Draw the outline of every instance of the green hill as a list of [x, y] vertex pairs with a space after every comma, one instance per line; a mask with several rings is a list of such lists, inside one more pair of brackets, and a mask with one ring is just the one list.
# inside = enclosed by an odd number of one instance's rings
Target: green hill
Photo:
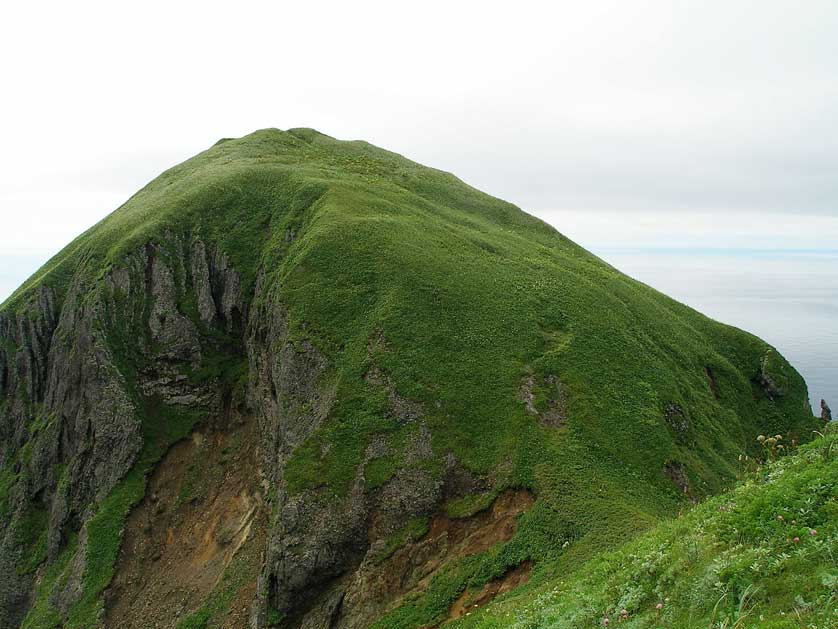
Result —
[[6, 446], [2, 456], [0, 573], [0, 626], [245, 626], [431, 626], [452, 616], [465, 588], [487, 583], [535, 584], [617, 545], [731, 483], [739, 471], [739, 455], [756, 452], [755, 435], [781, 433], [788, 441], [807, 439], [815, 426], [802, 378], [771, 346], [745, 332], [717, 323], [617, 271], [535, 218], [446, 174], [361, 142], [342, 142], [308, 129], [265, 130], [217, 145], [164, 173], [46, 264], [0, 308], [0, 438]]

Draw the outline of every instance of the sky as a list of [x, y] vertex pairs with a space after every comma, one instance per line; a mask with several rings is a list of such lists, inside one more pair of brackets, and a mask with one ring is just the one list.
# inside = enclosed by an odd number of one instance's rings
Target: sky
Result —
[[513, 202], [589, 247], [669, 246], [838, 249], [838, 2], [816, 0], [509, 2], [343, 2], [339, 3], [171, 2], [6, 2], [0, 10], [0, 133], [0, 300], [52, 253], [114, 209], [159, 172], [211, 145], [219, 138], [240, 136], [259, 128], [308, 126], [342, 139], [363, 139], [456, 174], [478, 188]]

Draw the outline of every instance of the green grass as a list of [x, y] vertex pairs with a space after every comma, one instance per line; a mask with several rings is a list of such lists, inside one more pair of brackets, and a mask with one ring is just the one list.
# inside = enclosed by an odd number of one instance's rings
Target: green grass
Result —
[[371, 491], [383, 486], [393, 475], [397, 468], [397, 461], [392, 456], [384, 456], [372, 460], [367, 463], [364, 470], [364, 474], [367, 490]]
[[17, 572], [21, 575], [33, 573], [37, 568], [47, 557], [48, 513], [40, 506], [31, 506], [26, 514], [18, 521], [17, 530], [17, 542], [22, 551], [21, 559], [17, 567]]
[[11, 492], [17, 481], [17, 476], [12, 470], [7, 467], [0, 468], [0, 518], [7, 518], [9, 511], [9, 503], [11, 495]]
[[692, 629], [735, 627], [830, 629], [838, 625], [838, 429], [833, 426], [825, 437], [801, 447], [797, 453], [760, 468], [732, 490], [707, 501], [682, 517], [666, 522], [615, 551], [605, 553], [571, 571], [564, 571], [546, 582], [499, 601], [484, 610], [451, 624], [462, 629], [575, 627], [601, 627], [607, 617], [612, 625], [629, 628], [666, 627]]
[[407, 543], [417, 541], [426, 535], [429, 530], [429, 518], [423, 516], [411, 518], [405, 526], [391, 535], [386, 541], [384, 546], [376, 560], [380, 562], [388, 558], [397, 550]]
[[471, 494], [455, 499], [451, 500], [445, 504], [444, 509], [447, 516], [451, 518], [468, 518], [480, 511], [489, 507], [494, 501], [497, 496], [497, 491]]
[[67, 543], [57, 559], [48, 566], [39, 585], [27, 616], [21, 625], [21, 629], [53, 629], [62, 626], [63, 619], [58, 611], [50, 602], [50, 598], [57, 588], [62, 588], [66, 585], [72, 565], [72, 561], [77, 550], [77, 539], [74, 535]]
[[[431, 431], [432, 458], [422, 464], [439, 478], [451, 456], [470, 473], [494, 480], [490, 494], [451, 501], [449, 511], [463, 518], [484, 505], [486, 497], [510, 487], [530, 489], [538, 500], [514, 539], [501, 548], [447, 569], [433, 589], [436, 603], [416, 602], [416, 618], [436, 618], [454, 593], [492, 578], [519, 560], [532, 559], [538, 579], [556, 567], [555, 541], [573, 541], [561, 562], [581, 562], [672, 515], [684, 506], [684, 498], [663, 471], [668, 462], [681, 463], [696, 497], [719, 492], [736, 477], [738, 454], [759, 452], [752, 435], [782, 433], [788, 441], [806, 439], [815, 425], [802, 378], [772, 347], [745, 332], [717, 323], [620, 273], [517, 207], [479, 192], [454, 177], [361, 142], [342, 142], [305, 128], [286, 132], [270, 129], [221, 143], [164, 173], [52, 259], [0, 308], [8, 313], [27, 313], [33, 289], [45, 283], [63, 300], [71, 282], [92, 286], [151, 241], [173, 260], [184, 255], [170, 243], [200, 239], [224, 252], [241, 277], [248, 310], [270, 302], [282, 305], [291, 339], [312, 343], [328, 365], [319, 385], [336, 391], [328, 419], [293, 453], [282, 472], [289, 493], [312, 492], [323, 500], [339, 501], [348, 495], [372, 439], [383, 439], [397, 451], [417, 429], [388, 413], [388, 392], [364, 379], [374, 364], [399, 395], [422, 408], [422, 420]], [[78, 627], [94, 617], [99, 595], [110, 579], [125, 515], [143, 494], [146, 476], [163, 450], [147, 440], [138, 465], [98, 509], [88, 528], [102, 540], [89, 549], [84, 595], [69, 619]], [[146, 297], [112, 296], [118, 311], [105, 313], [109, 345], [129, 388], [145, 361], [139, 340], [149, 347]], [[200, 325], [205, 361], [191, 376], [201, 382], [223, 381], [241, 391], [248, 377], [240, 340]], [[521, 383], [532, 375], [535, 406], [543, 411], [554, 393], [549, 382], [560, 382], [567, 419], [560, 428], [542, 427], [521, 401]], [[367, 490], [378, 491], [405, 462], [399, 451], [366, 463]], [[785, 395], [771, 400], [757, 383], [763, 364]], [[676, 434], [664, 414], [673, 403], [683, 410], [688, 428]], [[179, 310], [194, 320], [198, 310], [193, 295], [178, 294]], [[261, 271], [264, 289], [257, 298], [252, 290]], [[119, 307], [134, 314], [125, 321]]]

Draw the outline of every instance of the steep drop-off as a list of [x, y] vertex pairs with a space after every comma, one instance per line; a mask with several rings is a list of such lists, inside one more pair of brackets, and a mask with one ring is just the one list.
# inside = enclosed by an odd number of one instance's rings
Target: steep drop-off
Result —
[[760, 431], [805, 439], [816, 425], [801, 377], [774, 349], [747, 333], [719, 324], [623, 275], [543, 223], [449, 176], [362, 142], [343, 142], [305, 129], [260, 131], [237, 140], [225, 140], [160, 176], [49, 262], [0, 308], [0, 627], [176, 626], [401, 627], [431, 626], [463, 614], [473, 591], [481, 602], [614, 545], [730, 482]]

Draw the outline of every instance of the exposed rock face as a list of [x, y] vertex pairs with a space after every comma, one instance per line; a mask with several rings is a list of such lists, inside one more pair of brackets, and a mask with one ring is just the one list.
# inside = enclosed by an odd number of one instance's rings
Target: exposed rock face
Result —
[[227, 257], [215, 249], [209, 254], [202, 240], [197, 240], [193, 243], [191, 257], [191, 271], [201, 320], [206, 324], [211, 324], [221, 319], [228, 332], [241, 325], [242, 315], [242, 303], [241, 282], [239, 274], [230, 267]]
[[[362, 570], [370, 551], [370, 536], [381, 538], [392, 533], [410, 517], [431, 512], [441, 500], [443, 483], [424, 471], [413, 468], [432, 456], [427, 429], [420, 428], [406, 450], [409, 463], [379, 493], [371, 494], [365, 489], [364, 464], [360, 466], [347, 496], [337, 501], [326, 492], [310, 491], [290, 496], [284, 483], [283, 468], [289, 456], [326, 420], [335, 396], [335, 386], [328, 378], [328, 363], [309, 342], [295, 343], [289, 338], [283, 307], [264, 294], [265, 278], [259, 278], [248, 328], [247, 350], [252, 377], [248, 398], [258, 416], [262, 445], [262, 471], [267, 485], [277, 487], [274, 517], [252, 617], [254, 626], [267, 626], [269, 610], [278, 610], [305, 627], [354, 626], [358, 618], [369, 619], [369, 602], [362, 597], [347, 596], [344, 575]], [[391, 415], [400, 422], [421, 422], [421, 406], [399, 395], [388, 378], [377, 366], [367, 373], [367, 382], [386, 389]], [[375, 440], [365, 451], [364, 462], [389, 454], [385, 443]], [[376, 521], [375, 531], [368, 534], [369, 520]]]
[[227, 626], [246, 627], [268, 528], [260, 486], [253, 474], [256, 466], [253, 458], [258, 441], [254, 436], [254, 420], [234, 404], [228, 417], [215, 416], [171, 449], [151, 475], [145, 497], [132, 512], [127, 520], [115, 576], [106, 594], [105, 626], [132, 629], [172, 626], [174, 618], [183, 618], [198, 610], [227, 572], [231, 575], [224, 585], [234, 601], [226, 621]]
[[773, 350], [769, 350], [764, 356], [762, 360], [759, 373], [757, 376], [757, 381], [765, 394], [768, 398], [773, 400], [786, 394], [786, 388], [784, 382], [784, 376], [774, 370], [774, 362], [776, 354]]
[[667, 423], [673, 432], [676, 439], [679, 443], [687, 443], [690, 424], [685, 412], [679, 404], [675, 403], [668, 403], [664, 410], [664, 416]]
[[821, 418], [825, 423], [832, 421], [832, 413], [830, 408], [824, 399], [821, 399], [820, 403], [821, 413]]
[[[546, 427], [557, 428], [562, 426], [566, 422], [568, 414], [566, 397], [561, 382], [555, 374], [549, 374], [539, 379], [533, 374], [527, 374], [522, 381], [519, 392], [519, 396], [528, 413], [538, 418], [540, 424]], [[544, 400], [538, 400], [539, 396]]]
[[497, 596], [513, 590], [528, 581], [532, 567], [532, 562], [526, 561], [509, 571], [500, 578], [492, 581], [483, 587], [481, 591], [474, 595], [467, 591], [460, 596], [449, 611], [450, 618], [455, 619], [467, 616], [477, 611], [477, 609]]
[[[27, 443], [28, 427], [34, 422], [33, 403], [44, 399], [49, 375], [48, 359], [54, 331], [58, 323], [59, 310], [54, 293], [45, 287], [31, 298], [25, 309], [13, 315], [0, 313], [0, 402], [0, 441], [5, 446], [0, 454], [3, 469], [19, 473], [24, 465], [16, 461], [16, 453]], [[38, 447], [38, 455], [33, 466], [38, 475], [7, 490], [2, 510], [5, 515], [0, 543], [0, 626], [15, 626], [25, 612], [32, 578], [28, 575], [19, 575], [16, 566], [20, 557], [19, 545], [8, 520], [17, 510], [24, 509], [29, 497], [37, 494], [46, 486], [53, 482], [49, 453]], [[53, 429], [49, 442], [57, 449], [58, 436]]]
[[[99, 295], [85, 295], [85, 287], [74, 285], [58, 310], [50, 291], [42, 291], [36, 304], [30, 303], [27, 314], [17, 316], [16, 325], [6, 327], [5, 339], [12, 341], [17, 367], [5, 381], [2, 417], [8, 436], [4, 467], [11, 465], [16, 481], [9, 496], [8, 509], [12, 517], [3, 530], [3, 546], [0, 557], [7, 580], [0, 595], [4, 612], [11, 621], [18, 621], [25, 608], [32, 574], [21, 574], [20, 564], [26, 554], [42, 551], [38, 548], [21, 548], [17, 541], [31, 523], [32, 510], [46, 512], [46, 534], [46, 559], [54, 559], [67, 533], [67, 526], [83, 521], [91, 515], [91, 504], [106, 496], [130, 467], [140, 447], [140, 429], [135, 410], [100, 328], [103, 305]], [[24, 431], [29, 432], [30, 442], [24, 445]]]
[[[437, 570], [453, 557], [472, 556], [511, 539], [517, 529], [519, 517], [533, 506], [534, 498], [528, 491], [506, 491], [499, 496], [485, 509], [468, 518], [453, 519], [440, 512], [429, 518], [426, 534], [419, 539], [411, 540], [396, 549], [387, 549], [385, 537], [372, 543], [363, 561], [356, 571], [337, 584], [331, 592], [342, 592], [341, 607], [332, 617], [332, 625], [310, 625], [320, 627], [333, 627], [341, 629], [363, 629], [371, 624], [399, 598], [424, 589]], [[451, 615], [456, 618], [458, 603], [452, 605]], [[498, 593], [498, 587], [484, 601]], [[469, 601], [473, 605], [478, 601]]]
[[[66, 613], [78, 599], [89, 539], [85, 526], [97, 508], [133, 466], [143, 444], [143, 400], [155, 400], [163, 406], [210, 410], [222, 406], [222, 394], [213, 386], [199, 384], [187, 376], [201, 365], [203, 340], [194, 322], [182, 312], [178, 302], [194, 292], [204, 324], [220, 323], [228, 331], [239, 325], [243, 306], [239, 278], [219, 252], [208, 253], [200, 239], [193, 244], [191, 274], [177, 264], [178, 257], [162, 256], [162, 245], [150, 244], [126, 259], [125, 265], [93, 283], [76, 282], [60, 297], [47, 287], [35, 292], [14, 314], [0, 313], [0, 437], [6, 446], [0, 454], [0, 466], [12, 480], [1, 505], [8, 515], [0, 531], [0, 627], [17, 627], [31, 602], [32, 585], [40, 562], [53, 562], [71, 535], [79, 535], [74, 567], [64, 587], [54, 593], [54, 603]], [[186, 240], [172, 237], [164, 244], [167, 252], [187, 249]], [[35, 537], [33, 542], [21, 545], [21, 537]], [[180, 260], [191, 259], [186, 250]]]
[[676, 485], [678, 489], [694, 503], [697, 501], [691, 490], [688, 478], [683, 464], [677, 461], [668, 461], [664, 467], [664, 474]]

